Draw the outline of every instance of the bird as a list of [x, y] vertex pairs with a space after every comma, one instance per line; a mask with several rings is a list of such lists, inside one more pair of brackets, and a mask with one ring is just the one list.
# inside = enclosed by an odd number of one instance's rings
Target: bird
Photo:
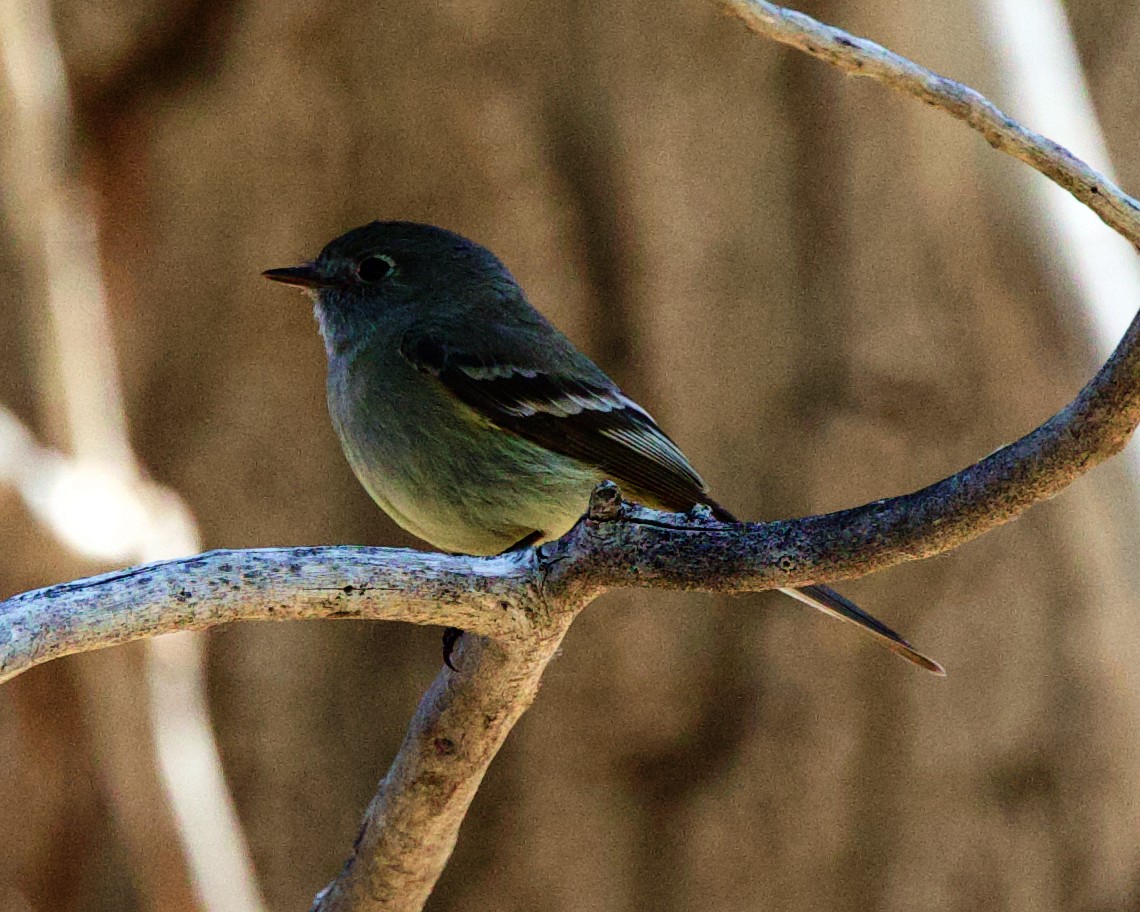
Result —
[[[533, 306], [507, 267], [487, 248], [447, 229], [408, 221], [374, 221], [331, 240], [313, 261], [262, 272], [265, 279], [302, 289], [310, 296], [327, 357], [327, 401], [331, 420], [351, 469], [373, 500], [401, 527], [434, 547], [454, 554], [495, 555], [558, 539], [578, 521], [596, 485], [607, 478], [618, 484], [627, 498], [654, 508], [679, 512], [705, 504], [720, 521], [737, 522], [736, 517], [711, 497], [707, 484], [657, 422]], [[828, 586], [808, 585], [780, 591], [829, 615], [854, 624], [895, 653], [933, 674], [945, 674], [940, 664], [916, 650], [895, 631]], [[449, 629], [444, 646], [446, 664], [459, 631]]]

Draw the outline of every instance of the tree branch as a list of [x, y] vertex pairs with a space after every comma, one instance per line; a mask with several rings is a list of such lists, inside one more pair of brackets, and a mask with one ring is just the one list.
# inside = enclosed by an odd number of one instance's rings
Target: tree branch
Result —
[[358, 619], [399, 620], [425, 624], [445, 624], [505, 640], [529, 636], [532, 628], [525, 609], [519, 609], [533, 582], [526, 555], [477, 558], [392, 549], [343, 546], [207, 552], [194, 557], [158, 562], [28, 592], [0, 603], [0, 683], [47, 660], [179, 630], [196, 630], [240, 620]]
[[1031, 166], [1093, 210], [1105, 223], [1134, 244], [1140, 247], [1140, 204], [1104, 176], [1057, 143], [1028, 129], [1000, 110], [976, 90], [926, 69], [876, 43], [819, 22], [808, 15], [761, 0], [720, 0], [755, 33], [793, 47], [856, 76], [869, 77], [952, 115], [980, 133], [992, 146]]
[[[40, 590], [0, 603], [0, 681], [49, 658], [176, 629], [207, 627], [232, 620], [355, 617], [449, 624], [496, 639], [465, 638], [458, 655], [459, 673], [441, 672], [421, 704], [407, 737], [370, 808], [346, 870], [315, 899], [318, 912], [420, 909], [451, 852], [460, 823], [493, 756], [536, 692], [540, 677], [576, 614], [605, 589], [628, 585], [740, 592], [849, 577], [946, 551], [1018, 515], [1123, 448], [1140, 419], [1140, 317], [1105, 366], [1068, 406], [1032, 433], [960, 472], [920, 491], [832, 514], [772, 523], [724, 525], [704, 510], [669, 515], [622, 503], [612, 484], [595, 490], [587, 517], [560, 541], [510, 557], [481, 559], [372, 548], [321, 548], [216, 552]], [[1140, 238], [1140, 205], [1061, 147], [1021, 127], [972, 90], [932, 73], [874, 44], [759, 0], [725, 0], [753, 30], [806, 51], [850, 72], [871, 76], [963, 119], [997, 147], [1028, 163], [1074, 194], [1135, 245]]]
[[1075, 479], [1122, 450], [1140, 422], [1140, 315], [1136, 317], [1112, 356], [1072, 402], [1038, 428], [973, 465], [919, 491], [828, 514], [768, 523], [723, 524], [700, 510], [693, 514], [664, 514], [634, 505], [623, 505], [620, 519], [599, 535], [587, 521], [539, 552], [551, 562], [545, 583], [548, 597], [553, 597], [561, 584], [606, 588], [629, 586], [728, 592], [751, 591], [856, 577], [951, 550], [1013, 519], [1033, 505], [1056, 495]]
[[352, 855], [341, 874], [315, 900], [311, 912], [355, 912], [377, 910], [408, 912], [421, 909], [453, 850], [460, 825], [492, 759], [523, 712], [533, 703], [542, 674], [583, 602], [561, 606], [556, 622], [544, 625], [530, 642], [512, 649], [492, 640], [465, 637], [457, 654], [457, 675], [443, 668], [421, 702], [401, 748], [368, 809]]

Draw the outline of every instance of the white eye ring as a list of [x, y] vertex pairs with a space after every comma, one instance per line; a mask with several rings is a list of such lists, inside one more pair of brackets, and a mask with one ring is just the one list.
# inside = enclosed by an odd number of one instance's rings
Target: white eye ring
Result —
[[362, 282], [369, 283], [379, 282], [393, 275], [396, 271], [396, 263], [394, 259], [384, 254], [374, 254], [362, 258], [358, 263], [355, 271], [357, 276]]

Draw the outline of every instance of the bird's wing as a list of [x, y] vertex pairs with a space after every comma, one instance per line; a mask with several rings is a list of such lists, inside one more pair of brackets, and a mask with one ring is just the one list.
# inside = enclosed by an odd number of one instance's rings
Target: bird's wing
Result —
[[616, 481], [626, 483], [657, 499], [662, 506], [682, 511], [707, 500], [706, 485], [671, 439], [661, 430], [649, 414], [629, 398], [584, 356], [558, 358], [559, 364], [539, 365], [532, 353], [523, 350], [470, 352], [442, 342], [438, 338], [413, 331], [402, 340], [401, 353], [418, 369], [434, 376], [448, 391], [496, 425], [551, 450], [597, 467]]

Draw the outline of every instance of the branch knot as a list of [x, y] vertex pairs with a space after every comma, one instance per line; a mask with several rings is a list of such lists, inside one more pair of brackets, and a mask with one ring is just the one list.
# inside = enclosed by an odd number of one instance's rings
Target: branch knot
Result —
[[615, 483], [609, 480], [605, 480], [598, 485], [591, 494], [587, 515], [588, 520], [598, 523], [615, 521], [621, 517], [623, 501], [620, 489]]

